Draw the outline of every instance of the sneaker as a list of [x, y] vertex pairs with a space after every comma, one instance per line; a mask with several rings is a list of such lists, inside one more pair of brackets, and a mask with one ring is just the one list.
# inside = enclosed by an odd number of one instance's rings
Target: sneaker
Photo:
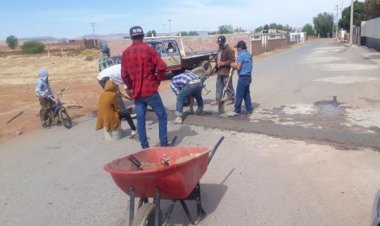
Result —
[[216, 100], [215, 100], [209, 104], [212, 105], [214, 105], [212, 106], [218, 105], [220, 101]]
[[235, 117], [239, 115], [240, 115], [240, 114], [234, 111], [232, 112], [231, 112], [227, 115], [230, 117]]
[[135, 137], [137, 133], [137, 131], [136, 130], [132, 130], [130, 135], [129, 138], [131, 139], [135, 138]]
[[177, 117], [175, 120], [175, 124], [182, 124], [182, 118], [181, 117]]

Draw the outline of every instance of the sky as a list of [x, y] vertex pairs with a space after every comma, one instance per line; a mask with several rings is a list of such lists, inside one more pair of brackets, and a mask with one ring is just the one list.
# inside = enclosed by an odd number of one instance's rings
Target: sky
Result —
[[137, 1], [123, 0], [94, 0], [90, 1], [70, 0], [16, 0], [1, 2], [2, 12], [0, 16], [0, 40], [5, 40], [10, 34], [20, 38], [51, 36], [57, 38], [76, 38], [93, 33], [103, 35], [117, 33], [128, 33], [131, 26], [138, 25], [142, 26], [145, 32], [152, 30], [161, 33], [184, 31], [216, 31], [220, 25], [231, 25], [235, 27], [241, 27], [246, 30], [253, 30], [257, 27], [272, 23], [277, 23], [301, 29], [307, 23], [312, 24], [313, 19], [318, 13], [327, 12], [336, 14], [336, 5], [346, 7], [350, 5], [351, 0], [218, 0], [141, 0]]

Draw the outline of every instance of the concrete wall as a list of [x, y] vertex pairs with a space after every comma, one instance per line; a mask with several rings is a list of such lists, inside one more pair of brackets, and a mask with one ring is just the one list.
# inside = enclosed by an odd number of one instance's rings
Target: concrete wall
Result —
[[[91, 40], [83, 39], [81, 40], [72, 40], [66, 43], [51, 43], [45, 44], [45, 48], [46, 52], [48, 50], [52, 51], [57, 50], [82, 50], [88, 48], [94, 48], [94, 40]], [[97, 40], [95, 40], [95, 43], [97, 43]]]
[[379, 51], [380, 51], [380, 18], [370, 20], [366, 21], [362, 21], [361, 26], [361, 44], [366, 46], [370, 48], [373, 48]]

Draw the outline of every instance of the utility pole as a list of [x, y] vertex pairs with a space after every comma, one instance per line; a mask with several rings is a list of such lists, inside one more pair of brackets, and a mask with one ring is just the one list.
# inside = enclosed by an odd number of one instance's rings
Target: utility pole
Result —
[[335, 35], [336, 39], [338, 39], [338, 29], [339, 15], [338, 13], [339, 7], [340, 6], [336, 5], [336, 31], [335, 29], [336, 34]]
[[168, 20], [169, 24], [169, 34], [171, 40], [171, 21], [173, 20], [170, 19]]
[[352, 46], [353, 42], [353, 12], [354, 2], [355, 1], [351, 0], [351, 5], [350, 20], [350, 46]]
[[162, 24], [162, 30], [163, 36], [165, 33], [165, 28], [166, 24]]
[[96, 47], [95, 34], [95, 23], [91, 23], [93, 31], [93, 37], [94, 45], [94, 49]]

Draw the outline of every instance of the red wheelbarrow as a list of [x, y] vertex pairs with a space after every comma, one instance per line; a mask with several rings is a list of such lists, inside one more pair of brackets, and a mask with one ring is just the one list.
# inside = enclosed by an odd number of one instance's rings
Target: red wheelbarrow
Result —
[[[180, 202], [189, 220], [193, 224], [197, 224], [206, 213], [202, 208], [200, 186], [199, 182], [206, 171], [207, 167], [219, 145], [225, 137], [221, 137], [213, 149], [211, 150], [205, 147], [159, 147], [149, 148], [113, 161], [104, 166], [105, 171], [109, 172], [117, 186], [123, 191], [130, 196], [129, 217], [129, 226], [152, 225], [166, 225], [176, 202]], [[184, 200], [191, 200], [196, 201], [197, 207], [197, 213], [196, 220], [193, 218]], [[165, 215], [163, 220], [160, 207], [160, 203], [161, 199], [169, 199], [171, 202]], [[134, 213], [136, 197], [140, 197], [136, 217]], [[148, 198], [153, 198], [153, 203], [148, 203]]]

